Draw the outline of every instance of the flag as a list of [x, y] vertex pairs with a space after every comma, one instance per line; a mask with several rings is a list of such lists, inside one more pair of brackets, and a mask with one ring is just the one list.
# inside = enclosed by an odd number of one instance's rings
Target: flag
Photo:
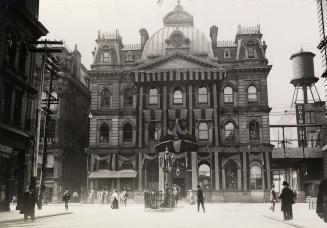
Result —
[[162, 5], [164, 0], [157, 0], [157, 3], [160, 7]]

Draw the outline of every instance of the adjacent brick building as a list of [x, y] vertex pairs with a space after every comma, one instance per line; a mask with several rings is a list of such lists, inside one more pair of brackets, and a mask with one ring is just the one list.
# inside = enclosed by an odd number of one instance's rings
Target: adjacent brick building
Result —
[[269, 198], [269, 191], [272, 181], [271, 160], [273, 147], [270, 143], [269, 126], [269, 111], [267, 88], [267, 77], [271, 68], [265, 55], [267, 46], [263, 40], [259, 27], [238, 27], [234, 41], [217, 41], [218, 29], [215, 25], [210, 28], [210, 40], [199, 30], [193, 26], [193, 16], [188, 13], [179, 4], [163, 18], [164, 26], [150, 37], [145, 29], [140, 29], [141, 43], [134, 45], [125, 45], [118, 31], [111, 33], [98, 33], [97, 44], [93, 52], [94, 60], [90, 70], [91, 110], [93, 116], [90, 121], [89, 147], [87, 151], [89, 160], [88, 188], [98, 190], [126, 187], [136, 197], [141, 196], [145, 188], [163, 189], [163, 174], [159, 161], [164, 151], [155, 152], [154, 148], [166, 134], [176, 137], [188, 134], [196, 139], [198, 147], [197, 151], [189, 151], [175, 154], [170, 181], [180, 186], [183, 193], [190, 189], [195, 189], [198, 184], [203, 186], [209, 201], [263, 202]]

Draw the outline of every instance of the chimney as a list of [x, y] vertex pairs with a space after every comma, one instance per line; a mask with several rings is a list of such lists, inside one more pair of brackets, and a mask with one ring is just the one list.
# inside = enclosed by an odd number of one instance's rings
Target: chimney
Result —
[[139, 32], [141, 36], [141, 49], [143, 50], [144, 47], [149, 38], [149, 37], [148, 33], [146, 29], [143, 28], [139, 30]]
[[210, 36], [212, 43], [212, 47], [215, 48], [217, 47], [217, 41], [218, 31], [218, 27], [216, 26], [211, 26], [210, 29]]

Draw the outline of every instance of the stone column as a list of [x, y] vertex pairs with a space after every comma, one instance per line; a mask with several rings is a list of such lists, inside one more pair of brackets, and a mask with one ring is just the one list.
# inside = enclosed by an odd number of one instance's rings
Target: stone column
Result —
[[138, 165], [139, 163], [138, 170], [138, 190], [141, 191], [143, 190], [143, 179], [142, 164], [143, 159], [141, 151], [138, 155]]
[[214, 124], [215, 140], [215, 145], [218, 146], [219, 144], [218, 138], [219, 132], [217, 131], [219, 131], [218, 114], [217, 115], [218, 107], [218, 97], [217, 86], [214, 82], [213, 87], [213, 95], [214, 117]]
[[223, 167], [222, 172], [222, 189], [225, 190], [226, 189], [226, 185], [225, 181], [226, 179], [225, 174], [225, 170]]
[[191, 134], [193, 133], [192, 129], [193, 125], [193, 100], [192, 87], [193, 89], [192, 85], [189, 85], [188, 88], [189, 95], [188, 108], [189, 124], [189, 129], [191, 129]]
[[215, 171], [214, 169], [215, 173], [215, 190], [220, 190], [219, 183], [220, 185], [219, 174], [219, 162], [218, 157], [219, 159], [219, 153], [217, 152], [215, 153], [214, 154], [214, 161]]
[[247, 165], [247, 152], [245, 151], [243, 151], [243, 174], [244, 190], [248, 190], [248, 186], [247, 173], [248, 168]]
[[267, 189], [270, 189], [271, 181], [271, 173], [270, 162], [270, 158], [269, 154], [270, 154], [269, 152], [265, 152], [265, 156], [266, 160], [265, 159], [267, 176]]
[[238, 190], [241, 190], [242, 189], [241, 182], [242, 177], [241, 176], [241, 172], [242, 174], [241, 169], [238, 169], [237, 173], [238, 171]]
[[191, 152], [192, 166], [192, 189], [196, 189], [198, 184], [198, 177], [197, 173], [198, 169], [197, 164], [197, 152]]
[[[163, 190], [164, 188], [164, 180], [165, 182], [164, 178], [164, 174], [163, 170], [160, 166], [160, 161], [159, 163], [159, 171], [158, 169], [159, 175], [159, 190]], [[160, 152], [159, 155], [159, 157], [164, 158], [164, 152]]]
[[[163, 121], [162, 125], [163, 125], [162, 127], [163, 131], [163, 135], [165, 135], [167, 131], [167, 107], [168, 109], [167, 104], [167, 86], [165, 85], [163, 85], [163, 90], [162, 94], [163, 98], [162, 97], [163, 107], [163, 111], [162, 115]], [[166, 75], [166, 72], [164, 72], [164, 75]]]
[[138, 135], [139, 143], [138, 141], [139, 147], [142, 147], [143, 133], [143, 88], [142, 84], [139, 88], [139, 114], [138, 131]]

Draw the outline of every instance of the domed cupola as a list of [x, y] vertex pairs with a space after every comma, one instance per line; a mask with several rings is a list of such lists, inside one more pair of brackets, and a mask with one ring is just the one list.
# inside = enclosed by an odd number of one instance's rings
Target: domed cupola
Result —
[[183, 7], [179, 4], [178, 4], [173, 11], [169, 12], [163, 19], [164, 26], [173, 26], [180, 25], [193, 26], [193, 16], [183, 10]]

